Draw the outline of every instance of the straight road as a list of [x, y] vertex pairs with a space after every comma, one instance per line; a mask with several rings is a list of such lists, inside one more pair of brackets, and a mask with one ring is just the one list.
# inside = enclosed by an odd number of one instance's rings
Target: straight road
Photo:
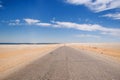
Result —
[[78, 50], [65, 46], [63, 46], [50, 53], [43, 57], [28, 65], [22, 69], [10, 75], [3, 80], [120, 80], [120, 64], [111, 60], [108, 59], [96, 54], [87, 52], [82, 50]]

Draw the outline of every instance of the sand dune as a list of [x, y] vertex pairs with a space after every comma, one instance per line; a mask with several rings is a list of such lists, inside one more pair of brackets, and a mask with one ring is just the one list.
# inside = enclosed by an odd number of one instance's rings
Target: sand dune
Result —
[[110, 56], [115, 59], [120, 60], [120, 43], [75, 43], [73, 44], [67, 44], [70, 46], [74, 48], [85, 50], [96, 52], [102, 54]]
[[60, 46], [61, 45], [0, 45], [0, 78], [4, 77], [4, 76], [8, 75], [18, 69], [21, 68], [21, 67], [26, 65], [40, 57], [44, 56], [44, 55]]

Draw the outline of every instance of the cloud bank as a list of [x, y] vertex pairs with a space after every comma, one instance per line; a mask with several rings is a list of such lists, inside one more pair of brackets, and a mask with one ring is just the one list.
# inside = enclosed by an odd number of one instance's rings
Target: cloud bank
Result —
[[82, 38], [98, 38], [96, 39], [102, 38], [100, 36], [87, 34], [81, 34], [79, 35], [75, 35], [75, 37]]
[[54, 21], [48, 23], [42, 22], [40, 20], [27, 18], [22, 20], [25, 22], [24, 24], [20, 22], [23, 22], [18, 19], [15, 20], [14, 23], [9, 23], [9, 25], [15, 25], [13, 26], [17, 25], [21, 25], [20, 24], [24, 25], [28, 25], [29, 27], [29, 25], [34, 26], [47, 27], [62, 28], [70, 28], [78, 30], [92, 32], [93, 31], [97, 31], [101, 33], [99, 34], [109, 35], [116, 36], [120, 36], [119, 33], [120, 33], [120, 29], [109, 28], [102, 26], [98, 24], [81, 24], [72, 22], [68, 22]]
[[59, 27], [68, 28], [73, 28], [78, 30], [87, 31], [100, 31], [102, 35], [103, 34], [109, 34], [115, 36], [120, 36], [119, 33], [120, 33], [120, 29], [109, 28], [101, 26], [102, 25], [94, 24], [81, 24], [70, 22], [62, 22], [56, 21], [55, 23], [55, 27]]
[[30, 24], [35, 24], [41, 21], [36, 19], [25, 18], [24, 20], [27, 24], [32, 25]]
[[111, 18], [115, 20], [120, 20], [120, 13], [116, 13], [112, 14], [106, 14], [101, 17], [107, 17]]
[[15, 19], [17, 20], [12, 20], [7, 24], [12, 25], [20, 25], [20, 19]]
[[77, 5], [83, 5], [96, 12], [99, 12], [112, 9], [119, 8], [120, 8], [120, 0], [65, 0], [65, 2], [70, 4]]

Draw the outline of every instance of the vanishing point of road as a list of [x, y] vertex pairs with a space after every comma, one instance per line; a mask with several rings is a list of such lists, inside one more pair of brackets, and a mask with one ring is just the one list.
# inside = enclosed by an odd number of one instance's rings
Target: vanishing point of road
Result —
[[83, 50], [79, 50], [71, 48], [72, 47], [63, 46], [53, 51], [41, 58], [28, 65], [20, 70], [10, 75], [3, 80], [120, 80], [120, 64], [102, 56], [102, 54], [96, 54], [87, 52]]

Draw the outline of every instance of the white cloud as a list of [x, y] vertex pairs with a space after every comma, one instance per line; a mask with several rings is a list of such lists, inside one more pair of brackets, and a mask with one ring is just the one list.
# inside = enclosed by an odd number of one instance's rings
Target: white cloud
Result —
[[119, 36], [120, 30], [120, 29], [108, 28], [102, 26], [97, 24], [80, 24], [69, 22], [61, 22], [58, 21], [54, 22], [54, 26], [53, 24], [54, 27], [65, 28], [71, 28], [84, 31], [100, 31], [102, 35], [104, 33], [115, 36]]
[[55, 22], [56, 26], [57, 27], [61, 27], [65, 28], [63, 27], [68, 28], [74, 28], [79, 30], [88, 31], [94, 31], [102, 29], [102, 28], [104, 28], [99, 25], [98, 25], [94, 24], [96, 25], [88, 24], [80, 24], [69, 22], [61, 22], [57, 21]]
[[9, 25], [20, 25], [20, 20], [18, 19], [14, 20], [11, 20], [9, 23]]
[[[8, 25], [14, 26], [17, 25], [29, 25], [42, 26], [52, 26], [52, 24], [48, 23], [44, 23], [39, 21], [41, 20], [26, 18], [28, 19], [23, 19], [25, 23], [23, 23], [21, 19], [20, 21], [19, 19], [7, 21]], [[4, 22], [6, 22], [5, 20]]]
[[75, 37], [86, 38], [101, 38], [101, 36], [95, 35], [85, 34], [81, 34], [79, 35], [75, 35]]
[[120, 37], [120, 33], [119, 35], [120, 31], [116, 31], [118, 32], [114, 31], [112, 32], [101, 32], [101, 34], [107, 35], [111, 35], [116, 37]]
[[116, 13], [112, 14], [108, 14], [101, 16], [104, 17], [108, 17], [116, 20], [120, 20], [120, 13]]
[[92, 1], [90, 0], [67, 0], [65, 1], [72, 4], [79, 5], [85, 4]]
[[71, 4], [78, 5], [84, 5], [90, 9], [96, 12], [98, 12], [111, 9], [120, 8], [120, 0], [94, 0], [96, 1], [90, 0], [66, 0], [66, 2]]
[[36, 24], [36, 23], [40, 22], [40, 20], [27, 18], [23, 20], [30, 25], [32, 24]]
[[43, 26], [51, 26], [51, 24], [49, 23], [44, 23], [39, 21], [41, 20], [27, 18], [28, 19], [24, 19], [25, 22], [30, 25]]
[[92, 32], [93, 31], [97, 31], [102, 34], [106, 35], [107, 33], [107, 35], [120, 36], [119, 33], [120, 33], [120, 29], [119, 28], [117, 29], [104, 27], [100, 25], [96, 24], [80, 24], [71, 22], [67, 22], [55, 21], [51, 21], [50, 23], [40, 22], [40, 20], [34, 19], [33, 19], [27, 18], [29, 19], [24, 19], [25, 23], [21, 23], [23, 22], [18, 19], [17, 19], [13, 21], [12, 19], [12, 22], [9, 22], [9, 25], [15, 25], [13, 26], [18, 25], [26, 25], [24, 24], [31, 25], [38, 26], [42, 27], [40, 26], [44, 27], [48, 27], [63, 28], [70, 28], [83, 31], [88, 31]]
[[37, 26], [51, 26], [53, 24], [47, 23], [36, 23]]
[[18, 24], [21, 22], [19, 21], [21, 20], [17, 19], [14, 21]]

